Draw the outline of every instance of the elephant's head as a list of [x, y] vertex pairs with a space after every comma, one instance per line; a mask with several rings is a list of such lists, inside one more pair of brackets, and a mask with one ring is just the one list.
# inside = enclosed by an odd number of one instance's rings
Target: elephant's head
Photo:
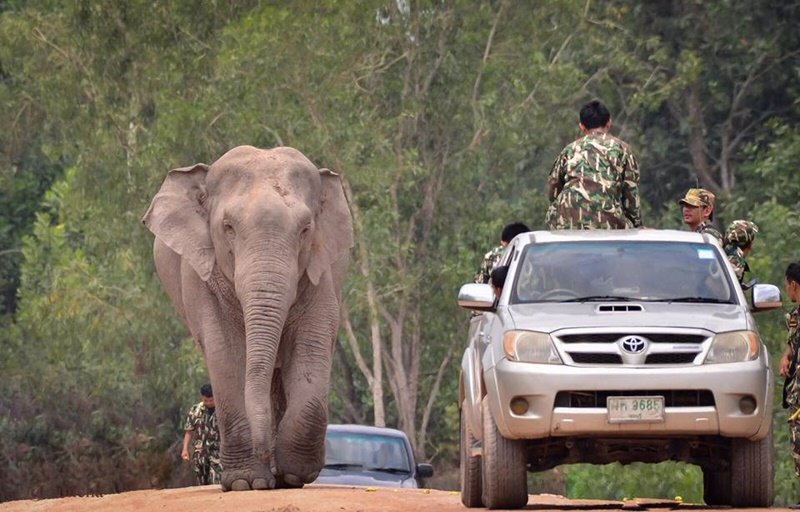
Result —
[[231, 150], [210, 166], [202, 164], [171, 170], [142, 221], [160, 240], [184, 259], [204, 282], [224, 278], [233, 288], [242, 308], [246, 338], [245, 403], [256, 454], [265, 459], [270, 456], [268, 439], [272, 418], [269, 401], [259, 397], [270, 397], [270, 384], [286, 315], [298, 295], [298, 286], [324, 286], [338, 294], [339, 276], [332, 276], [330, 270], [347, 257], [353, 241], [351, 217], [339, 176], [326, 169], [318, 169], [300, 152], [286, 147], [264, 150], [242, 145]]

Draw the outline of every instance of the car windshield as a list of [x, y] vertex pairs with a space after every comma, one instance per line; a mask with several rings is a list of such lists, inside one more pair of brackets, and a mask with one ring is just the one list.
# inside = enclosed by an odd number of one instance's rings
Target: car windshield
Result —
[[326, 443], [325, 467], [331, 469], [358, 469], [389, 472], [406, 473], [411, 472], [408, 454], [403, 438], [364, 433], [327, 431], [325, 445]]
[[639, 301], [716, 303], [734, 303], [735, 295], [720, 254], [710, 245], [699, 243], [649, 241], [645, 242], [601, 241], [584, 241], [531, 244], [526, 247], [518, 265], [510, 303], [618, 301], [634, 300]]

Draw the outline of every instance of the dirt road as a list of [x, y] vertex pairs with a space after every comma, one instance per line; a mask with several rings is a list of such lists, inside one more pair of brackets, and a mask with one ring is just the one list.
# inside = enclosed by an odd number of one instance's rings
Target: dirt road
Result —
[[[169, 512], [209, 511], [220, 512], [364, 512], [372, 511], [391, 512], [465, 512], [457, 492], [432, 490], [339, 487], [311, 485], [299, 490], [256, 491], [222, 493], [218, 486], [192, 487], [178, 489], [137, 491], [94, 497], [73, 497], [60, 499], [17, 501], [0, 504], [0, 512]], [[559, 495], [531, 495], [526, 510], [615, 510], [628, 511], [658, 509], [711, 509], [700, 504], [684, 504], [671, 500], [639, 499], [624, 502], [587, 500], [569, 500]], [[727, 512], [735, 512], [736, 509], [718, 508]]]

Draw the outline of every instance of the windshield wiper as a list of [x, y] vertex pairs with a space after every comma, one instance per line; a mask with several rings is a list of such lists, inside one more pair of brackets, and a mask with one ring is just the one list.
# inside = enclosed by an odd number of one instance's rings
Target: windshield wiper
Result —
[[367, 470], [372, 471], [385, 472], [395, 474], [409, 474], [410, 472], [409, 470], [400, 468], [373, 467], [372, 467], [367, 468]]
[[325, 464], [323, 468], [330, 469], [363, 469], [363, 464], [345, 463], [336, 463], [334, 464]]
[[673, 302], [696, 303], [716, 303], [720, 304], [725, 303], [732, 303], [729, 301], [725, 301], [715, 298], [695, 296], [689, 296], [685, 297], [667, 298], [657, 300], [660, 302]]
[[611, 295], [595, 295], [591, 296], [578, 297], [574, 298], [565, 300], [562, 302], [582, 302], [605, 301], [635, 301], [640, 299], [623, 296]]

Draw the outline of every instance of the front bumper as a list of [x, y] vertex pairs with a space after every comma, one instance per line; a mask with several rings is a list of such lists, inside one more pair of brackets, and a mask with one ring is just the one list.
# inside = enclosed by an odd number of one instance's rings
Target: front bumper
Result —
[[[562, 436], [606, 437], [615, 436], [665, 437], [699, 435], [720, 435], [726, 437], [760, 439], [768, 433], [772, 408], [772, 372], [762, 359], [749, 362], [711, 365], [683, 366], [673, 368], [587, 367], [523, 363], [503, 359], [483, 374], [491, 412], [502, 436], [512, 439], [537, 439]], [[626, 396], [626, 391], [667, 390], [709, 390], [713, 396], [713, 405], [685, 406], [665, 406], [663, 421], [654, 423], [608, 423], [606, 406], [590, 407], [555, 406], [558, 392], [584, 391], [601, 392], [611, 391], [615, 396]], [[510, 404], [513, 398], [523, 398], [530, 404], [526, 413], [519, 415], [511, 411]], [[749, 396], [756, 400], [756, 409], [747, 415], [740, 408], [740, 399]]]

